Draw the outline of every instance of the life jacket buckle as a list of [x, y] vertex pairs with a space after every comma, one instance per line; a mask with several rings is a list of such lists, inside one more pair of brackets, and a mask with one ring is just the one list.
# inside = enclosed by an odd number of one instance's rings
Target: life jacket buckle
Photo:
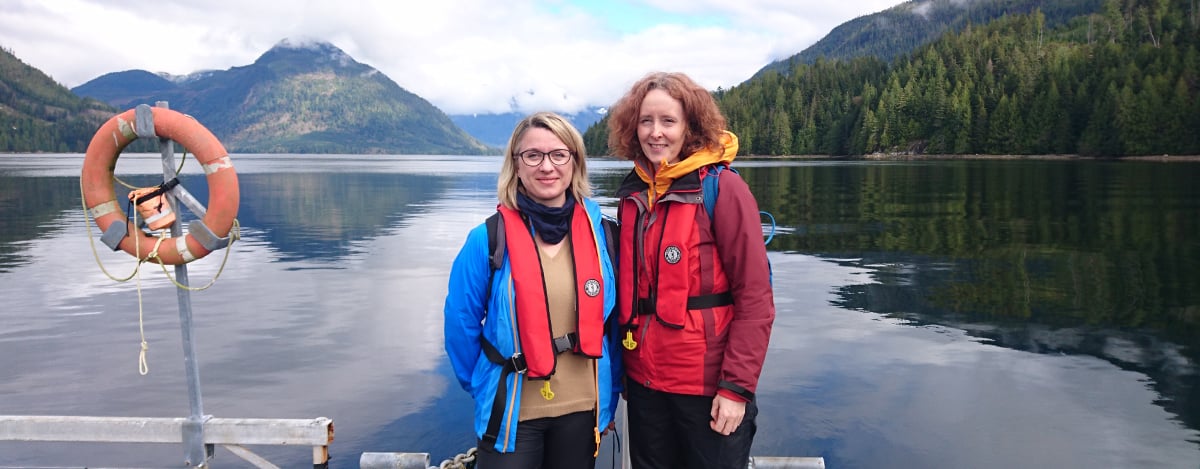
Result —
[[574, 351], [578, 343], [578, 334], [573, 332], [562, 336], [553, 338], [553, 345], [555, 354], [560, 354], [569, 351]]
[[515, 372], [519, 374], [525, 374], [528, 372], [528, 368], [526, 360], [521, 352], [518, 352], [508, 359]]

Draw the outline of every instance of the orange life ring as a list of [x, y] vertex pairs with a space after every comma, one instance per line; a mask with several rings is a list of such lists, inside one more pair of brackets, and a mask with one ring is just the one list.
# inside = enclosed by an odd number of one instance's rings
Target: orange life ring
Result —
[[[141, 260], [148, 260], [157, 252], [154, 262], [170, 265], [184, 264], [204, 257], [211, 252], [190, 233], [183, 237], [169, 238], [161, 242], [133, 226], [117, 202], [114, 189], [114, 171], [119, 154], [130, 143], [138, 138], [135, 126], [135, 109], [130, 109], [112, 118], [100, 127], [89, 144], [82, 170], [81, 183], [85, 205], [101, 231], [106, 231], [113, 223], [122, 222], [127, 223], [127, 236], [120, 241], [119, 248]], [[222, 238], [228, 236], [236, 218], [239, 204], [239, 190], [236, 173], [224, 147], [210, 131], [190, 116], [165, 108], [151, 107], [155, 136], [176, 141], [194, 155], [204, 169], [209, 190], [208, 204], [202, 222], [215, 235]]]

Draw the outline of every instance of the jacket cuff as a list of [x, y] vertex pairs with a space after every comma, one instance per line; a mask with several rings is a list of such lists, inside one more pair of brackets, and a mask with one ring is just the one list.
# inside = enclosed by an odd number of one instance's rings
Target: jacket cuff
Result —
[[719, 395], [731, 399], [743, 402], [748, 402], [753, 401], [755, 397], [754, 393], [738, 385], [727, 381], [721, 380], [719, 381], [717, 391]]

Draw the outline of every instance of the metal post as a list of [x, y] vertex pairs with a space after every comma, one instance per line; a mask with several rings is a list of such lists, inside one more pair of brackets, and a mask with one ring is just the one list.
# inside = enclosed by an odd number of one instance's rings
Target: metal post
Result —
[[365, 452], [360, 455], [359, 466], [360, 469], [426, 469], [430, 467], [430, 457], [428, 453], [395, 453], [373, 452]]
[[748, 465], [748, 469], [825, 469], [824, 457], [763, 457], [752, 457]]
[[[204, 445], [204, 434], [203, 427], [205, 419], [201, 398], [200, 381], [195, 344], [193, 340], [192, 307], [189, 289], [184, 288], [176, 288], [179, 308], [182, 341], [189, 394], [190, 414], [182, 428], [185, 451], [185, 463], [190, 466], [199, 467], [207, 467], [207, 462], [214, 448]], [[161, 151], [164, 183], [177, 176], [173, 141], [166, 138], [159, 138]], [[177, 239], [183, 236], [182, 218], [179, 214], [179, 204], [175, 197], [168, 192], [166, 196], [176, 217], [171, 227], [171, 237]], [[175, 280], [185, 288], [189, 285], [187, 264], [175, 265]], [[155, 106], [165, 109], [169, 108], [168, 102], [158, 101]]]
[[618, 403], [617, 415], [619, 416], [621, 421], [619, 430], [620, 434], [619, 436], [620, 440], [625, 442], [625, 446], [621, 450], [621, 469], [629, 469], [632, 467], [630, 457], [628, 431], [628, 419], [627, 404], [625, 400], [621, 399]]

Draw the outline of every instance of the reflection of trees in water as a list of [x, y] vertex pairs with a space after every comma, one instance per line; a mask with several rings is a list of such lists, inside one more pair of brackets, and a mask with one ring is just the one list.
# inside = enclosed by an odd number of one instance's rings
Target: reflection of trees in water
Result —
[[77, 228], [65, 226], [62, 222], [64, 212], [69, 211], [82, 214], [78, 177], [12, 177], [0, 176], [0, 273], [29, 262], [20, 255], [20, 244], [64, 230]]
[[[753, 191], [761, 209], [772, 213], [780, 228], [768, 249], [843, 260], [872, 272], [877, 283], [842, 287], [838, 306], [904, 317], [918, 324], [939, 324], [961, 329], [1005, 347], [1039, 353], [1062, 353], [1094, 356], [1152, 377], [1167, 409], [1183, 418], [1190, 428], [1200, 428], [1200, 347], [1200, 301], [1200, 290], [1190, 287], [1200, 275], [1200, 190], [1191, 182], [1200, 178], [1200, 164], [1179, 164], [1037, 161], [947, 161], [932, 163], [734, 163]], [[598, 194], [611, 196], [625, 174], [621, 172], [594, 179]]]
[[[1197, 306], [1166, 306], [1153, 311], [1123, 309], [1118, 315], [1110, 304], [1136, 304], [1137, 300], [1117, 299], [1110, 302], [1110, 293], [1132, 293], [1133, 289], [1108, 290], [1104, 295], [1091, 290], [1066, 291], [1054, 282], [1056, 269], [1048, 268], [1049, 260], [1017, 262], [964, 260], [952, 261], [914, 255], [870, 253], [858, 259], [832, 261], [872, 271], [874, 283], [839, 287], [837, 306], [851, 310], [862, 310], [904, 318], [914, 326], [939, 325], [964, 330], [997, 346], [1043, 354], [1087, 355], [1103, 359], [1119, 367], [1149, 376], [1164, 399], [1160, 404], [1181, 418], [1191, 428], [1200, 428], [1200, 350], [1193, 346], [1200, 335], [1196, 323]], [[1104, 309], [1091, 310], [1094, 304]], [[1155, 292], [1141, 292], [1152, 297]]]
[[928, 290], [938, 307], [994, 318], [1027, 319], [1050, 325], [1084, 324], [1128, 328], [1150, 328], [1182, 343], [1200, 343], [1200, 319], [1194, 314], [1175, 314], [1200, 305], [1200, 292], [1189, 286], [1200, 270], [1200, 242], [1193, 234], [1200, 231], [1200, 191], [1189, 182], [1200, 175], [1200, 165], [1084, 162], [1035, 162], [955, 161], [930, 164], [822, 164], [776, 167], [745, 167], [740, 170], [754, 191], [762, 209], [772, 212], [783, 229], [769, 247], [774, 250], [833, 255], [844, 258], [863, 257], [863, 253], [893, 253], [924, 256], [953, 266], [942, 284]]
[[1191, 288], [1200, 273], [1200, 216], [1200, 191], [1190, 182], [1200, 177], [1200, 165], [1091, 162], [1020, 161], [952, 161], [933, 163], [830, 164], [820, 163], [786, 166], [744, 166], [739, 169], [755, 193], [761, 209], [770, 211], [783, 229], [769, 248], [841, 260], [873, 272], [875, 284], [842, 287], [838, 306], [904, 317], [919, 324], [938, 324], [962, 329], [1004, 347], [1040, 353], [1086, 354], [1152, 377], [1167, 409], [1181, 416], [1191, 428], [1200, 428], [1200, 349], [1191, 344], [1200, 344], [1200, 289]]

